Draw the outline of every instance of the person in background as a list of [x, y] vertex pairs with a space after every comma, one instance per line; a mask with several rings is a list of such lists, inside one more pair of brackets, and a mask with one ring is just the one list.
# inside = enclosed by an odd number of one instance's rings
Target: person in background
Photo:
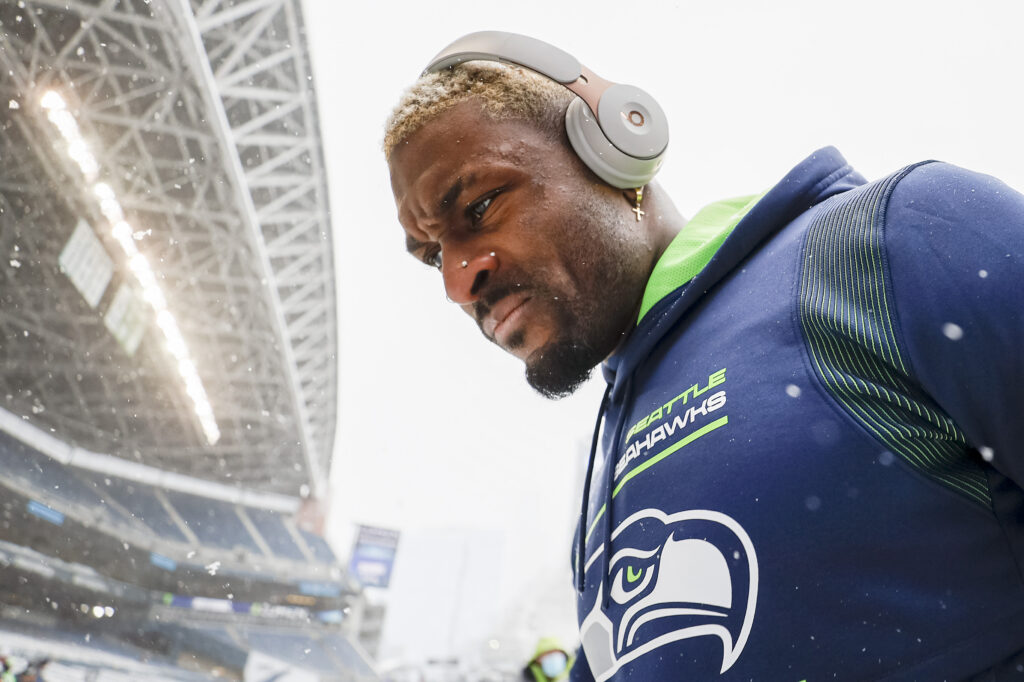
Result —
[[561, 645], [555, 638], [545, 637], [539, 640], [533, 656], [523, 671], [523, 677], [530, 682], [552, 682], [568, 679], [569, 673], [575, 659]]

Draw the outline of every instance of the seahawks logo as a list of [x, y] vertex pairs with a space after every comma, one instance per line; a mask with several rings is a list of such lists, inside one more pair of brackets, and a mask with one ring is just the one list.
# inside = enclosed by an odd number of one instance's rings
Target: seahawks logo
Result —
[[[738, 660], [747, 641], [754, 618], [757, 597], [758, 569], [754, 546], [744, 529], [730, 516], [709, 510], [691, 510], [669, 515], [655, 508], [635, 513], [619, 525], [612, 534], [612, 540], [633, 528], [632, 535], [649, 542], [648, 546], [618, 549], [610, 561], [610, 614], [615, 614], [614, 622], [601, 608], [604, 587], [599, 589], [594, 605], [581, 624], [582, 644], [596, 682], [605, 681], [627, 663], [671, 643], [699, 637], [716, 637], [722, 642], [722, 674]], [[601, 546], [587, 560], [587, 569], [604, 550]]]

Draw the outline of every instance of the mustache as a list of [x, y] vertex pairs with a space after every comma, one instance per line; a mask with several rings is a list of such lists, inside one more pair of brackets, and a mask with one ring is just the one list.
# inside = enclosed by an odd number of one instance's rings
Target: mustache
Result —
[[504, 298], [512, 294], [518, 293], [527, 289], [525, 285], [519, 282], [511, 284], [493, 284], [487, 288], [477, 301], [473, 305], [473, 314], [478, 325], [482, 325], [484, 318], [490, 313], [494, 306]]

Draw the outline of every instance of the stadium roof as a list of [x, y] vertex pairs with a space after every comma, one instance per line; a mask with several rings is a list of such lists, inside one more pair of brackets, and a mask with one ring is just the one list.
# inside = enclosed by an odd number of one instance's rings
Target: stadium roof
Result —
[[264, 492], [324, 494], [335, 433], [337, 390], [335, 297], [331, 230], [315, 97], [299, 0], [198, 1], [176, 0], [25, 0], [0, 3], [0, 328], [0, 407], [76, 447], [117, 456], [157, 468]]

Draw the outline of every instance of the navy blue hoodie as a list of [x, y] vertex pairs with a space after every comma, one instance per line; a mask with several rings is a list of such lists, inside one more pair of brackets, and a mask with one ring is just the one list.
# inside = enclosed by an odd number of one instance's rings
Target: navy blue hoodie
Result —
[[712, 219], [690, 221], [656, 265], [639, 323], [623, 348], [602, 367], [609, 384], [599, 423], [573, 559], [582, 647], [572, 675], [575, 680], [963, 680], [1024, 679], [1024, 350], [1024, 197], [993, 178], [937, 162], [918, 164], [869, 184], [831, 147], [811, 155], [761, 198], [712, 213]]

